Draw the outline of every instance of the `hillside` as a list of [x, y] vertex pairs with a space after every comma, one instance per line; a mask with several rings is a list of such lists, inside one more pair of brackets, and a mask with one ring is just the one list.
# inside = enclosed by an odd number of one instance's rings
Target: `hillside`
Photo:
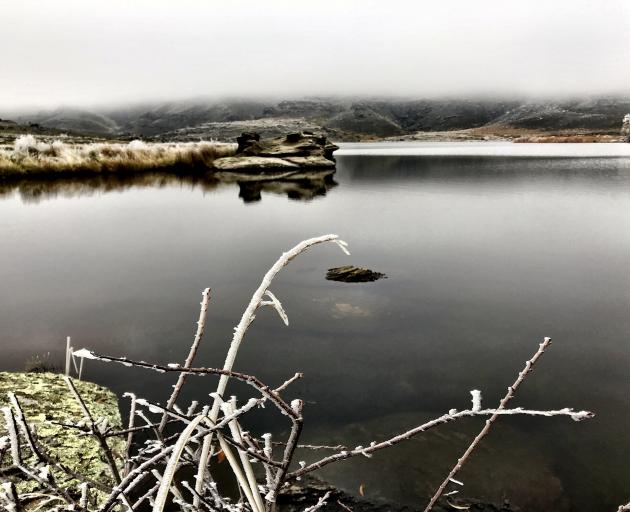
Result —
[[427, 132], [464, 132], [464, 137], [500, 136], [513, 137], [535, 133], [552, 133], [618, 134], [623, 116], [630, 111], [630, 98], [595, 98], [558, 101], [422, 100], [312, 98], [299, 100], [267, 101], [246, 101], [242, 100], [173, 102], [95, 111], [72, 108], [62, 108], [47, 112], [23, 112], [15, 120], [24, 124], [35, 123], [43, 127], [105, 136], [154, 138], [160, 140], [193, 140], [206, 139], [231, 140], [242, 131], [256, 130], [266, 137], [299, 130], [322, 130], [335, 140], [353, 140], [395, 138], [420, 138]]

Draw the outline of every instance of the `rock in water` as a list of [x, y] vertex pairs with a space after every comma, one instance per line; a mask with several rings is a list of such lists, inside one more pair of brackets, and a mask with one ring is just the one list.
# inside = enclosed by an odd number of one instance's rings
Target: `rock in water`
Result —
[[352, 283], [371, 282], [388, 277], [384, 274], [367, 269], [349, 265], [351, 266], [345, 266], [328, 269], [326, 276], [326, 280], [338, 281]]

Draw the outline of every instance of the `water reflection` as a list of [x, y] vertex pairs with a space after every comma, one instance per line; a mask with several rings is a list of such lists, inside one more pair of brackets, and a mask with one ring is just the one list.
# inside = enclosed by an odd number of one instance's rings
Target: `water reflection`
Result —
[[148, 188], [185, 187], [199, 190], [205, 193], [216, 191], [221, 188], [231, 188], [238, 187], [238, 196], [246, 203], [261, 201], [263, 194], [283, 195], [292, 200], [308, 201], [324, 195], [338, 184], [334, 180], [334, 170], [323, 171], [278, 173], [269, 173], [262, 175], [231, 173], [196, 173], [164, 172], [131, 174], [113, 173], [98, 175], [65, 176], [52, 179], [37, 178], [0, 180], [0, 198], [7, 197], [17, 193], [23, 202], [36, 204], [42, 201], [58, 198], [64, 198], [88, 196], [113, 192], [121, 192], [134, 188]]

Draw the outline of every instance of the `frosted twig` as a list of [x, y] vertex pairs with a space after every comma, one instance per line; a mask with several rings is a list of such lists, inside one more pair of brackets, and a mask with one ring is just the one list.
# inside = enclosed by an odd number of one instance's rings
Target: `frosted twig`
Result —
[[348, 506], [343, 503], [339, 500], [337, 500], [337, 504], [344, 510], [347, 512], [353, 512], [353, 510]]
[[318, 510], [325, 505], [326, 505], [328, 499], [329, 499], [331, 493], [329, 490], [325, 495], [320, 498], [316, 504], [312, 506], [305, 509], [304, 512], [314, 512]]
[[70, 372], [70, 364], [72, 351], [71, 342], [71, 337], [68, 336], [66, 340], [65, 366], [65, 376], [69, 376]]
[[[201, 452], [195, 477], [195, 494], [193, 497], [193, 504], [199, 505], [200, 498], [196, 495], [202, 494], [204, 483], [205, 473], [208, 462], [211, 455], [212, 443], [212, 434], [206, 434], [203, 439]], [[202, 410], [202, 416], [207, 416], [209, 410], [209, 406], [204, 406]]]
[[79, 502], [80, 506], [87, 509], [89, 497], [89, 493], [88, 484], [84, 482], [80, 484], [81, 496]]
[[471, 391], [472, 399], [472, 409], [474, 412], [478, 412], [481, 408], [482, 400], [481, 391], [479, 390], [473, 390]]
[[[188, 355], [183, 366], [186, 368], [190, 367], [196, 355], [199, 345], [204, 334], [208, 306], [210, 299], [210, 288], [206, 288], [202, 294], [202, 300], [200, 304], [200, 312], [195, 336]], [[187, 375], [181, 372], [174, 387], [173, 391], [166, 404], [166, 408], [172, 408], [176, 401], [185, 383]], [[158, 430], [160, 433], [164, 430], [167, 420], [167, 415], [163, 414]]]
[[292, 419], [292, 426], [289, 437], [286, 444], [283, 456], [282, 466], [277, 472], [274, 484], [268, 494], [267, 500], [271, 502], [275, 502], [278, 492], [286, 477], [302, 430], [303, 424], [302, 412], [303, 402], [302, 400], [294, 400], [292, 405], [298, 417], [296, 419]]
[[1, 485], [4, 492], [1, 496], [7, 501], [8, 505], [7, 510], [11, 510], [11, 508], [16, 512], [22, 512], [23, 508], [22, 507], [21, 501], [16, 490], [14, 483], [10, 481], [4, 482]]
[[92, 435], [97, 439], [106, 458], [114, 479], [118, 485], [121, 481], [121, 477], [116, 462], [115, 458], [109, 446], [106, 438], [92, 416], [84, 401], [80, 395], [70, 377], [64, 376], [67, 385], [86, 417], [90, 423], [90, 430]]
[[[225, 361], [223, 369], [231, 372], [240, 346], [249, 327], [254, 320], [255, 314], [275, 277], [290, 261], [313, 246], [322, 243], [336, 241], [340, 238], [335, 234], [331, 234], [305, 240], [299, 243], [287, 252], [283, 253], [265, 275], [260, 285], [253, 295], [238, 324], [235, 328], [233, 337]], [[220, 397], [224, 395], [230, 375], [222, 374], [219, 380], [213, 405], [209, 415], [210, 419], [215, 422], [218, 416], [221, 403]], [[290, 437], [285, 454], [292, 456], [301, 428], [301, 415], [289, 414], [293, 424]], [[272, 491], [270, 497], [273, 502], [278, 489], [281, 484], [288, 469], [288, 462], [284, 468], [280, 470], [276, 478], [275, 487]], [[346, 244], [337, 243], [347, 254]], [[282, 313], [278, 310], [281, 317], [284, 312], [282, 308]], [[275, 298], [272, 293], [269, 297]], [[282, 465], [285, 466], [285, 460]]]
[[269, 290], [264, 293], [272, 300], [268, 301], [261, 301], [260, 304], [261, 306], [268, 305], [274, 308], [277, 312], [283, 322], [287, 327], [289, 324], [289, 320], [287, 315], [282, 305], [275, 295]]
[[274, 391], [276, 394], [284, 390], [291, 384], [297, 380], [303, 378], [303, 373], [298, 372], [292, 377], [288, 379], [282, 384], [275, 389]]
[[13, 392], [9, 392], [8, 395], [9, 399], [15, 410], [18, 422], [26, 440], [33, 454], [39, 462], [43, 461], [42, 455], [36, 445], [31, 431], [26, 421], [24, 414], [17, 397]]
[[104, 503], [99, 507], [99, 512], [107, 512], [115, 503], [119, 495], [129, 487], [131, 487], [131, 485], [137, 477], [145, 475], [150, 467], [168, 455], [174, 449], [174, 445], [171, 445], [152, 457], [148, 459], [130, 471], [130, 473], [124, 477], [120, 483], [114, 487]]
[[[170, 491], [175, 497], [176, 498], [183, 502], [184, 498], [175, 485], [171, 485], [170, 487]], [[161, 483], [163, 478], [161, 474], [156, 470], [158, 469], [153, 469], [152, 468], [151, 473], [155, 478], [158, 483]]]
[[319, 469], [331, 463], [361, 455], [368, 456], [377, 451], [397, 444], [438, 426], [465, 417], [504, 415], [518, 415], [541, 416], [547, 417], [558, 416], [568, 417], [576, 421], [592, 418], [594, 414], [589, 411], [575, 411], [569, 408], [554, 410], [543, 411], [516, 408], [512, 409], [483, 409], [476, 412], [470, 409], [460, 411], [452, 410], [445, 414], [379, 443], [373, 442], [367, 447], [360, 446], [352, 450], [343, 450], [336, 454], [331, 455], [288, 474], [288, 478], [295, 478]]
[[[271, 459], [273, 455], [272, 437], [272, 433], [266, 433], [262, 436], [264, 444], [263, 452], [267, 458]], [[272, 492], [273, 478], [273, 472], [270, 466], [265, 465], [265, 472], [267, 492]], [[265, 498], [269, 502], [268, 498], [272, 497], [266, 495]]]
[[144, 501], [155, 493], [159, 487], [159, 482], [152, 487], [133, 504], [133, 510], [137, 510], [139, 507]]
[[[238, 451], [242, 466], [245, 472], [252, 496], [257, 507], [260, 512], [264, 512], [265, 508], [258, 488], [258, 484], [246, 450], [239, 449]], [[228, 426], [232, 435], [233, 439], [242, 444], [244, 444], [240, 427], [236, 419], [233, 419], [228, 422]], [[235, 397], [229, 402], [222, 403], [223, 410], [226, 417], [233, 416], [236, 410]]]
[[[225, 361], [223, 369], [228, 371], [232, 370], [241, 343], [249, 327], [254, 320], [256, 311], [260, 306], [264, 296], [276, 275], [293, 259], [313, 246], [322, 243], [336, 241], [340, 238], [336, 235], [331, 234], [305, 240], [301, 242], [288, 251], [282, 254], [280, 257], [264, 276], [261, 283], [258, 288], [254, 293], [238, 324], [235, 328], [233, 337]], [[224, 374], [220, 378], [219, 383], [216, 390], [217, 396], [224, 396], [229, 376], [230, 375]], [[215, 421], [219, 412], [220, 402], [217, 397], [214, 402], [210, 414], [210, 418]], [[340, 248], [345, 248], [340, 243]]]
[[[519, 373], [517, 378], [513, 384], [509, 386], [506, 394], [501, 400], [497, 409], [485, 423], [483, 428], [471, 443], [444, 480], [440, 485], [423, 512], [430, 512], [437, 501], [441, 496], [449, 483], [456, 475], [483, 438], [487, 435], [493, 424], [500, 415], [500, 411], [504, 410], [507, 404], [513, 397], [516, 390], [551, 343], [551, 338], [546, 337], [537, 350], [533, 357], [527, 361], [523, 370]], [[479, 407], [480, 405], [480, 394], [479, 396]]]
[[[125, 457], [124, 475], [128, 474], [131, 469], [131, 458], [130, 458], [132, 446], [134, 430], [134, 426], [136, 411], [136, 398], [135, 394], [131, 393], [125, 393], [124, 397], [125, 396], [129, 397], [131, 401], [130, 406], [129, 418], [128, 425], [128, 434], [126, 443], [125, 448]], [[83, 361], [83, 357], [81, 360]]]
[[[291, 408], [277, 393], [255, 376], [227, 370], [213, 368], [199, 367], [186, 368], [178, 364], [164, 365], [153, 364], [142, 361], [137, 361], [124, 357], [117, 357], [98, 354], [86, 349], [82, 349], [74, 353], [80, 357], [108, 362], [118, 363], [127, 366], [134, 366], [156, 371], [160, 373], [173, 372], [180, 372], [197, 375], [217, 375], [230, 377], [243, 382], [255, 388], [271, 401], [275, 403], [278, 408], [291, 417], [295, 417], [295, 414]], [[295, 376], [288, 380], [290, 381], [295, 380]]]
[[22, 462], [19, 439], [16, 426], [15, 419], [13, 413], [11, 409], [7, 407], [1, 409], [4, 415], [10, 442], [11, 454], [12, 460], [14, 465], [19, 467]]
[[[204, 505], [208, 510], [213, 510], [214, 507], [208, 502], [186, 481], [182, 481], [181, 483], [183, 487], [187, 489], [194, 496], [192, 497], [197, 497], [200, 503]], [[195, 506], [194, 504], [193, 507]]]

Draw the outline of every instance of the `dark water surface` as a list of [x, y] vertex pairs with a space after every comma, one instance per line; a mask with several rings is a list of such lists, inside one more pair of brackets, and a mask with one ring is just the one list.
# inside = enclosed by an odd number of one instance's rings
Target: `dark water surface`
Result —
[[[555, 342], [512, 403], [530, 408], [584, 407], [598, 413], [594, 420], [576, 423], [564, 418], [503, 418], [461, 474], [464, 495], [496, 500], [509, 499], [527, 511], [610, 511], [630, 496], [630, 159], [584, 159], [341, 154], [334, 181], [295, 185], [240, 186], [217, 183], [198, 179], [145, 177], [2, 185], [0, 191], [0, 370], [20, 370], [32, 355], [47, 353], [61, 363], [65, 336], [72, 336], [74, 345], [109, 354], [161, 362], [182, 361], [192, 340], [202, 288], [211, 286], [213, 298], [198, 364], [220, 366], [236, 323], [261, 277], [281, 252], [302, 239], [331, 232], [340, 234], [350, 245], [352, 256], [347, 258], [334, 245], [318, 247], [290, 264], [270, 288], [282, 301], [292, 322], [286, 329], [271, 309], [260, 312], [241, 350], [236, 368], [276, 385], [299, 369], [306, 376], [288, 395], [306, 399], [306, 441], [365, 445], [454, 408], [468, 408], [470, 389], [480, 388], [487, 406], [497, 402], [544, 335]], [[355, 493], [363, 483], [365, 494], [422, 506], [483, 422], [469, 419], [438, 430], [371, 458], [346, 462], [322, 472], [325, 477]], [[88, 361], [86, 377], [112, 387], [162, 401], [174, 377]], [[348, 284], [325, 281], [325, 269], [350, 264], [365, 266], [390, 276], [374, 283]], [[214, 380], [190, 379], [185, 398], [202, 397], [213, 390]], [[270, 428], [269, 418], [261, 417], [253, 427]]]

